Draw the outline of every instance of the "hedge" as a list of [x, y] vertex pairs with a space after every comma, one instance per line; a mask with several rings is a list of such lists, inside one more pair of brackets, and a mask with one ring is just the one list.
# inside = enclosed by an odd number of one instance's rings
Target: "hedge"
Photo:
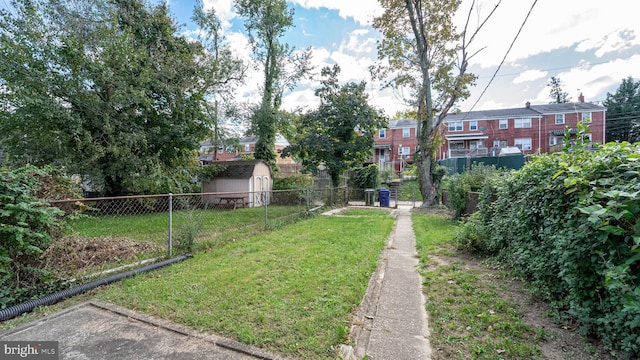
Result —
[[538, 293], [575, 317], [583, 334], [598, 336], [612, 351], [620, 351], [632, 358], [640, 354], [640, 195], [640, 143], [610, 143], [593, 152], [577, 146], [563, 153], [538, 155], [518, 171], [505, 174], [492, 184], [497, 196], [496, 201], [481, 201], [480, 210], [466, 224], [459, 240], [479, 251], [497, 256], [505, 261], [529, 280]]

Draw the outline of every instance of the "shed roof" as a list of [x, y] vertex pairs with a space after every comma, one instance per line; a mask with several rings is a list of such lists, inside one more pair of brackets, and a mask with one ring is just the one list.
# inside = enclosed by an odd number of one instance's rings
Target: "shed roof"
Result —
[[221, 165], [227, 167], [224, 171], [214, 177], [218, 178], [243, 179], [248, 179], [253, 176], [256, 165], [262, 163], [269, 166], [261, 160], [240, 160], [238, 161], [215, 161], [210, 164], [213, 165]]

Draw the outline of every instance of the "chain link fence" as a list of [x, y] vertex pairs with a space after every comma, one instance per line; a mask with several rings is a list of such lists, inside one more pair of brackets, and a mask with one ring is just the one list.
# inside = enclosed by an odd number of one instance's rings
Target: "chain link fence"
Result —
[[49, 201], [53, 205], [65, 211], [70, 230], [64, 239], [50, 247], [42, 258], [49, 268], [64, 268], [75, 276], [79, 273], [102, 271], [116, 267], [128, 266], [186, 253], [213, 248], [221, 244], [242, 240], [266, 230], [274, 229], [284, 225], [298, 221], [327, 206], [342, 206], [347, 203], [346, 190], [342, 188], [318, 190], [310, 188], [298, 190], [251, 192], [172, 194], [103, 198], [92, 198]]
[[[73, 275], [102, 272], [116, 268], [133, 266], [181, 254], [210, 249], [225, 243], [241, 241], [266, 230], [274, 229], [301, 220], [326, 207], [359, 206], [380, 206], [376, 192], [374, 202], [366, 202], [364, 190], [345, 187], [317, 189], [310, 188], [278, 191], [174, 194], [102, 198], [92, 198], [49, 201], [53, 205], [65, 211], [70, 230], [66, 237], [46, 251], [43, 257], [49, 268], [63, 268]], [[391, 199], [391, 208], [398, 204]]]

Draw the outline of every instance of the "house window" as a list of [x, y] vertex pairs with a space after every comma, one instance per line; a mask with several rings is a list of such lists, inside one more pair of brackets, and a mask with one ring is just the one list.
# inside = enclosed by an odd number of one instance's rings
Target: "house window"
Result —
[[478, 130], [478, 125], [477, 121], [473, 121], [469, 122], [469, 129], [470, 131], [474, 131]]
[[249, 152], [250, 150], [250, 144], [245, 144], [244, 146], [244, 150], [245, 152]]
[[470, 149], [480, 149], [484, 148], [484, 144], [482, 140], [478, 140], [476, 141], [471, 141], [469, 145], [470, 145]]
[[410, 137], [410, 128], [403, 128], [403, 131], [402, 136], [405, 137]]
[[380, 129], [379, 132], [379, 138], [381, 138], [381, 139], [386, 137], [386, 129]]
[[499, 129], [507, 129], [508, 127], [508, 119], [500, 119], [499, 122]]
[[452, 149], [464, 149], [465, 147], [465, 145], [463, 141], [451, 141], [449, 144], [449, 148]]
[[531, 150], [532, 146], [531, 142], [531, 138], [516, 138], [514, 141], [514, 145], [520, 149], [521, 150]]
[[448, 125], [448, 129], [450, 132], [463, 131], [463, 122], [449, 122]]
[[405, 147], [399, 146], [398, 150], [398, 154], [401, 155], [410, 155], [410, 147]]
[[556, 114], [555, 117], [555, 123], [556, 125], [560, 125], [565, 123], [565, 119], [564, 114]]
[[549, 139], [549, 145], [552, 146], [559, 144], [561, 142], [562, 138], [554, 136], [551, 136]]
[[531, 128], [531, 118], [517, 118], [515, 119], [514, 120], [514, 128]]
[[591, 112], [583, 112], [582, 115], [582, 123], [590, 123], [591, 121], [591, 116], [592, 116]]

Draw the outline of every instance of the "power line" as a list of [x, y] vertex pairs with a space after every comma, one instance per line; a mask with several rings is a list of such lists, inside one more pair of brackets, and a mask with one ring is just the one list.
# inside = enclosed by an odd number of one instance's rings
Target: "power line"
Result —
[[478, 98], [469, 111], [469, 112], [473, 110], [487, 90], [497, 75], [498, 72], [504, 63], [507, 57], [525, 25], [531, 13], [537, 2], [537, 0], [534, 0], [524, 20], [514, 38], [497, 68], [493, 75], [487, 84]]

